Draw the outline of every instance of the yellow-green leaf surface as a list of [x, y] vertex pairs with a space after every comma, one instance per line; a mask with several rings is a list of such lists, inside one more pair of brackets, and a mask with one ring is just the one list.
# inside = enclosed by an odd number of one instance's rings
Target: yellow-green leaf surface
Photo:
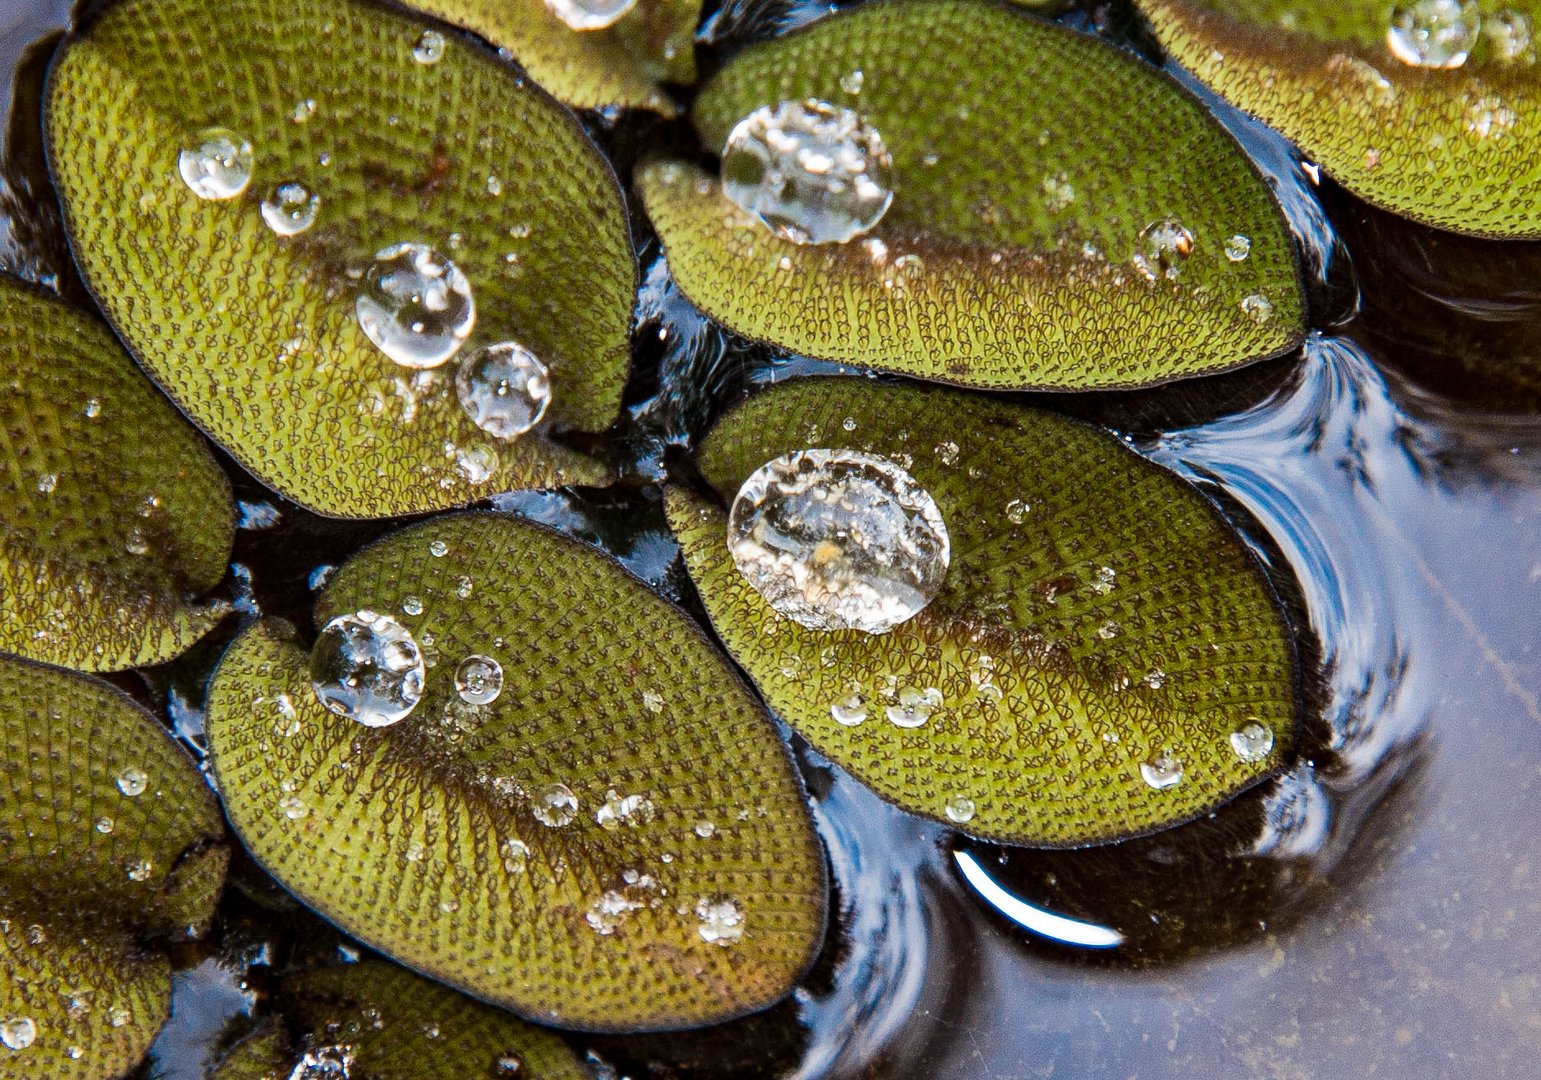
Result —
[[[552, 440], [563, 431], [601, 431], [615, 418], [629, 359], [627, 336], [636, 275], [622, 197], [612, 172], [571, 115], [484, 47], [448, 30], [435, 63], [416, 59], [428, 23], [360, 0], [231, 0], [214, 19], [200, 0], [127, 0], [105, 11], [66, 45], [50, 76], [46, 124], [50, 157], [82, 273], [136, 357], [191, 416], [260, 478], [290, 498], [326, 515], [366, 517], [443, 508], [509, 488], [604, 482], [606, 467]], [[475, 301], [476, 325], [456, 357], [427, 372], [397, 365], [369, 341], [354, 314], [360, 276], [380, 250], [403, 241], [427, 244], [466, 274]], [[455, 367], [486, 343], [519, 340], [550, 368], [552, 403], [536, 430], [510, 443], [481, 431], [457, 402]], [[251, 182], [241, 195], [227, 200], [203, 200], [181, 179], [178, 155], [211, 126], [237, 132], [254, 148]], [[297, 182], [320, 199], [313, 226], [287, 238], [270, 230], [258, 208], [278, 185]]]
[[[1000, 388], [1092, 388], [1142, 385], [1229, 368], [1289, 349], [1301, 340], [1304, 307], [1292, 239], [1268, 187], [1228, 134], [1175, 82], [1124, 51], [989, 0], [879, 0], [740, 53], [705, 87], [692, 115], [709, 149], [721, 148], [736, 122], [761, 106], [810, 97], [857, 109], [878, 129], [893, 157], [894, 202], [866, 240], [810, 247], [780, 239], [729, 201], [714, 178], [679, 162], [654, 163], [639, 178], [644, 198], [681, 289], [708, 314], [738, 332], [804, 354], [959, 384]], [[1143, 229], [1171, 220], [1192, 233], [1193, 246], [1176, 279], [1149, 280], [1133, 263]], [[1232, 260], [1225, 248], [1238, 235], [1250, 245], [1246, 258]]]
[[[1259, 566], [1211, 506], [1174, 475], [1136, 456], [1106, 432], [1038, 410], [937, 388], [882, 387], [855, 380], [811, 380], [761, 393], [724, 419], [702, 445], [700, 469], [718, 498], [671, 488], [667, 507], [689, 569], [719, 635], [776, 711], [820, 750], [884, 797], [914, 812], [956, 824], [968, 833], [1017, 844], [1069, 847], [1141, 834], [1194, 817], [1275, 771], [1288, 754], [1298, 715], [1293, 643]], [[941, 594], [921, 613], [884, 634], [809, 630], [776, 613], [737, 570], [728, 551], [725, 504], [754, 469], [772, 458], [812, 446], [879, 453], [902, 465], [935, 498], [950, 533], [951, 562]], [[885, 718], [902, 693], [939, 690], [943, 700], [923, 726], [903, 729]], [[1229, 737], [1251, 723], [1272, 733], [1272, 751], [1254, 762], [1240, 760]], [[853, 727], [836, 722], [830, 708], [855, 694], [868, 715]], [[1157, 789], [1145, 777], [1163, 758], [1181, 768], [1181, 781]]]
[[285, 1080], [306, 1052], [350, 1057], [350, 1075], [389, 1080], [585, 1080], [591, 1076], [570, 1046], [558, 1036], [386, 962], [371, 961], [313, 971], [283, 980], [278, 1000], [285, 1016], [305, 1034], [300, 1046], [286, 1051], [274, 1032], [261, 1032], [222, 1064], [218, 1080]]
[[0, 650], [83, 670], [110, 670], [162, 662], [190, 647], [224, 615], [224, 605], [195, 601], [222, 579], [234, 535], [234, 509], [229, 484], [198, 434], [154, 389], [102, 323], [34, 287], [0, 275], [0, 364], [7, 376], [0, 388]]
[[[817, 947], [823, 924], [825, 883], [822, 857], [790, 761], [770, 720], [696, 625], [605, 556], [526, 521], [467, 514], [410, 527], [367, 550], [340, 570], [318, 601], [317, 624], [362, 609], [389, 614], [410, 630], [431, 662], [422, 701], [404, 721], [373, 730], [324, 710], [312, 691], [306, 650], [277, 624], [260, 623], [233, 644], [214, 677], [209, 703], [209, 734], [227, 815], [255, 858], [298, 897], [338, 926], [416, 970], [538, 1021], [592, 1030], [660, 1029], [704, 1024], [762, 1008], [788, 991]], [[467, 705], [456, 693], [455, 672], [464, 658], [480, 654], [501, 664], [504, 689], [491, 705]], [[727, 947], [704, 940], [698, 906], [732, 902], [742, 914], [742, 938]], [[555, 783], [568, 787], [579, 804], [572, 822], [553, 827], [536, 818], [542, 796]], [[643, 802], [625, 822], [600, 823], [607, 801]]]
[[410, 0], [410, 6], [474, 31], [499, 47], [506, 48], [539, 84], [563, 102], [578, 108], [641, 107], [672, 116], [678, 108], [658, 86], [661, 81], [689, 85], [696, 77], [693, 36], [700, 13], [700, 0], [642, 0], [610, 28], [577, 32], [557, 17], [543, 0]]
[[[1387, 44], [1393, 4], [1377, 0], [1302, 3], [1280, 0], [1143, 0], [1138, 4], [1170, 55], [1231, 102], [1273, 125], [1351, 192], [1394, 212], [1447, 229], [1499, 237], [1541, 237], [1541, 74], [1531, 36], [1541, 3], [1478, 4], [1484, 25], [1465, 63], [1450, 69], [1404, 64]], [[1507, 32], [1523, 21], [1523, 31]]]
[[228, 857], [219, 810], [196, 768], [155, 719], [119, 692], [95, 679], [17, 659], [0, 657], [0, 730], [9, 752], [0, 767], [0, 1022], [33, 1034], [30, 1046], [0, 1051], [0, 1078], [107, 1078], [121, 1075], [138, 1062], [167, 1015], [170, 991], [169, 966], [163, 954], [141, 944], [140, 935], [183, 936], [202, 932], [212, 917]]

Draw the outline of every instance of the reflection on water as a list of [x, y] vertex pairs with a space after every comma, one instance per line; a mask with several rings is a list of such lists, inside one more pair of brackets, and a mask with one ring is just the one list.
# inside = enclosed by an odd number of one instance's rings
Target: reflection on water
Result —
[[[1151, 393], [1035, 398], [1122, 428], [1136, 448], [1250, 520], [1245, 526], [1287, 594], [1312, 659], [1312, 716], [1293, 768], [1202, 820], [1133, 842], [1080, 851], [1032, 851], [977, 844], [899, 812], [797, 744], [838, 891], [825, 957], [788, 1003], [710, 1034], [576, 1042], [614, 1064], [617, 1077], [945, 1078], [1274, 1076], [1531, 1077], [1541, 1053], [1541, 703], [1541, 418], [1541, 379], [1541, 246], [1459, 240], [1387, 217], [1314, 180], [1293, 147], [1186, 80], [1246, 147], [1275, 188], [1304, 251], [1315, 335], [1297, 357]], [[637, 365], [619, 435], [627, 481], [613, 490], [505, 495], [491, 507], [537, 520], [606, 549], [667, 596], [694, 603], [659, 508], [657, 485], [719, 413], [756, 385], [833, 368], [737, 339], [706, 321], [679, 295], [655, 246], [647, 245], [635, 337]], [[319, 573], [398, 524], [327, 522], [281, 502], [240, 533], [232, 585], [250, 608], [305, 624]], [[173, 1020], [156, 1046], [156, 1066], [165, 1076], [198, 1076], [223, 1025], [269, 1006], [241, 984], [262, 965], [232, 932], [229, 901], [223, 938], [190, 953], [176, 980]], [[6, 141], [0, 264], [45, 279], [62, 247], [38, 186], [34, 120], [13, 115]], [[144, 680], [190, 746], [200, 745], [203, 684], [223, 644], [218, 638]], [[703, 26], [702, 42], [726, 49], [805, 20], [830, 6], [799, 0], [730, 0]], [[0, 16], [0, 61], [15, 74], [15, 101], [37, 93], [41, 53], [18, 69], [29, 42], [64, 22], [63, 0], [30, 0]], [[1068, 20], [1141, 48], [1121, 5], [1086, 4]], [[292, 911], [259, 919], [276, 940], [309, 941], [321, 934], [311, 917]], [[270, 495], [239, 474], [236, 493], [255, 507]]]

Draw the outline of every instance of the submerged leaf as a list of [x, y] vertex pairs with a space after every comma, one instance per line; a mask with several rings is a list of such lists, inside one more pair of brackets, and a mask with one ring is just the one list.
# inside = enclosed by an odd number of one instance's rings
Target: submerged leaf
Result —
[[[771, 458], [813, 446], [870, 452], [900, 464], [935, 498], [951, 538], [951, 563], [940, 595], [919, 614], [885, 633], [810, 630], [776, 613], [733, 565], [720, 501], [671, 488], [667, 505], [689, 569], [720, 637], [777, 712], [822, 752], [894, 803], [977, 835], [1017, 844], [1067, 847], [1133, 836], [1192, 818], [1277, 770], [1291, 746], [1299, 710], [1292, 639], [1258, 564], [1211, 506], [1174, 475], [1136, 456], [1107, 433], [1042, 411], [945, 390], [879, 386], [848, 380], [809, 380], [761, 393], [723, 420], [703, 444], [699, 467], [720, 500], [732, 500], [744, 479]], [[1250, 731], [1242, 756], [1232, 735]]]
[[[1108, 44], [982, 0], [880, 0], [743, 52], [704, 88], [693, 119], [709, 147], [721, 148], [736, 123], [760, 107], [810, 98], [857, 110], [877, 129], [892, 156], [894, 202], [868, 237], [843, 244], [801, 245], [782, 239], [729, 201], [716, 181], [692, 166], [669, 162], [644, 169], [640, 186], [679, 285], [705, 312], [739, 332], [808, 355], [973, 386], [1071, 388], [1134, 386], [1225, 369], [1292, 348], [1302, 336], [1304, 308], [1293, 245], [1280, 210], [1258, 172], [1201, 105], [1166, 76]], [[1165, 232], [1182, 239], [1169, 260], [1148, 249]], [[1067, 101], [1080, 112], [1074, 124], [1065, 123]]]
[[[555, 14], [554, 7], [584, 8], [584, 0], [459, 0], [410, 0], [410, 6], [476, 32], [498, 47], [506, 48], [539, 84], [563, 102], [578, 108], [641, 107], [672, 116], [678, 109], [656, 84], [663, 82], [690, 84], [696, 77], [693, 36], [700, 13], [701, 0], [637, 0], [635, 7], [609, 27], [576, 31]], [[589, 5], [605, 9], [620, 6], [609, 3]]]
[[34, 287], [0, 275], [0, 362], [11, 379], [0, 406], [0, 586], [0, 650], [84, 670], [110, 670], [162, 662], [189, 648], [224, 616], [224, 605], [193, 603], [222, 579], [234, 535], [234, 508], [229, 484], [200, 437], [152, 387], [102, 324]]
[[[1468, 3], [1394, 5], [1383, 0], [1337, 0], [1307, 4], [1272, 0], [1141, 0], [1140, 4], [1164, 48], [1219, 94], [1280, 130], [1335, 179], [1360, 197], [1400, 214], [1447, 229], [1499, 237], [1541, 237], [1541, 69], [1537, 69], [1532, 20], [1541, 13], [1541, 5], [1523, 2], [1493, 7]], [[1445, 8], [1447, 17], [1431, 36], [1420, 36], [1414, 8]]]
[[171, 983], [166, 958], [138, 944], [138, 933], [179, 936], [202, 932], [212, 917], [228, 854], [217, 804], [195, 768], [155, 719], [114, 689], [89, 677], [0, 656], [0, 735], [13, 752], [0, 771], [0, 939], [0, 1077], [101, 1078], [119, 1076], [139, 1061], [167, 1014]]
[[503, 1077], [513, 1080], [587, 1080], [590, 1075], [570, 1046], [555, 1033], [540, 1029], [386, 962], [371, 960], [356, 964], [320, 969], [282, 980], [279, 1002], [285, 1016], [305, 1034], [300, 1049], [288, 1050], [280, 1033], [266, 1028], [247, 1041], [221, 1065], [217, 1080], [256, 1080], [282, 1065], [274, 1080], [287, 1080], [291, 1068], [309, 1053], [313, 1059], [347, 1057], [351, 1075], [378, 1080], [474, 1080]]
[[537, 1020], [585, 1030], [652, 1029], [700, 1025], [761, 1008], [784, 994], [812, 957], [823, 926], [824, 866], [795, 775], [774, 727], [722, 658], [687, 617], [595, 550], [518, 519], [466, 514], [402, 530], [340, 569], [318, 602], [317, 625], [361, 610], [387, 614], [409, 630], [429, 666], [417, 706], [395, 726], [368, 728], [324, 709], [312, 687], [308, 653], [277, 624], [260, 623], [236, 641], [220, 665], [209, 694], [209, 735], [227, 814], [256, 859], [305, 902], [347, 931], [418, 971]]
[[[572, 116], [489, 52], [457, 34], [440, 34], [432, 51], [419, 49], [425, 23], [360, 0], [232, 0], [214, 20], [198, 0], [128, 0], [107, 10], [64, 47], [50, 78], [47, 121], [50, 157], [83, 275], [132, 351], [187, 412], [261, 479], [305, 506], [333, 516], [380, 516], [455, 506], [509, 488], [604, 482], [604, 466], [552, 439], [566, 430], [598, 431], [615, 419], [626, 370], [635, 271], [621, 194], [612, 172]], [[457, 399], [457, 381], [484, 345], [521, 342], [549, 369], [550, 405], [534, 430], [510, 442], [481, 428]], [[422, 298], [395, 324], [367, 305], [390, 289]], [[413, 272], [429, 265], [445, 275], [414, 283]], [[402, 244], [425, 244], [435, 255], [418, 258]]]

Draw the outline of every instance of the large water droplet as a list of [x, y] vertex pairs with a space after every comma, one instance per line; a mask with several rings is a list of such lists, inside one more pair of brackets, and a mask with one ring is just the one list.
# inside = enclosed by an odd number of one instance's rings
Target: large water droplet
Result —
[[239, 196], [249, 186], [254, 166], [254, 154], [251, 142], [240, 134], [225, 128], [217, 127], [202, 130], [179, 152], [178, 167], [183, 181], [198, 197], [207, 200], [226, 200]]
[[0, 1021], [0, 1042], [11, 1051], [19, 1051], [30, 1047], [35, 1040], [37, 1032], [35, 1022], [29, 1017], [12, 1016]]
[[1239, 759], [1248, 763], [1254, 763], [1265, 759], [1272, 750], [1274, 743], [1274, 735], [1271, 729], [1254, 720], [1248, 722], [1229, 736], [1230, 745]]
[[365, 274], [355, 305], [358, 322], [369, 339], [395, 363], [414, 369], [438, 367], [455, 354], [474, 327], [475, 312], [470, 283], [454, 264], [423, 243], [398, 243], [380, 250]]
[[763, 106], [738, 123], [729, 136], [723, 152], [721, 174], [724, 193], [740, 207], [761, 220], [783, 238], [799, 244], [841, 243], [866, 233], [878, 223], [892, 202], [891, 159], [879, 133], [852, 110], [813, 100], [783, 102], [773, 107]]
[[943, 703], [943, 694], [933, 686], [922, 689], [907, 687], [899, 692], [897, 703], [887, 706], [885, 712], [887, 719], [896, 726], [907, 729], [920, 727], [928, 721], [933, 713]]
[[143, 793], [146, 789], [148, 782], [148, 777], [144, 770], [138, 766], [130, 765], [117, 774], [115, 782], [119, 790], [124, 796], [135, 797]]
[[456, 375], [455, 386], [461, 406], [478, 427], [499, 439], [512, 440], [526, 433], [541, 421], [552, 398], [548, 368], [537, 356], [517, 343], [504, 342], [479, 349], [462, 363]]
[[565, 826], [572, 822], [576, 816], [579, 804], [576, 796], [565, 784], [553, 783], [543, 789], [536, 797], [533, 812], [538, 821], [549, 827], [556, 828]]
[[1163, 751], [1147, 761], [1139, 763], [1140, 773], [1145, 783], [1153, 789], [1162, 790], [1178, 785], [1183, 776], [1183, 766], [1181, 761], [1169, 753]]
[[637, 0], [545, 0], [548, 9], [572, 29], [582, 31], [602, 29], [613, 25], [636, 7]]
[[494, 658], [476, 653], [461, 661], [455, 673], [455, 682], [458, 694], [463, 701], [473, 705], [484, 705], [492, 703], [500, 696], [503, 685], [503, 672], [500, 664]]
[[270, 229], [279, 236], [288, 237], [304, 232], [314, 224], [318, 214], [320, 203], [320, 197], [298, 181], [288, 181], [276, 185], [263, 200], [260, 207], [261, 216]]
[[745, 918], [741, 906], [732, 898], [703, 898], [697, 902], [695, 910], [699, 921], [698, 932], [703, 941], [725, 947], [732, 945], [741, 939], [744, 933]]
[[743, 484], [729, 510], [728, 545], [738, 570], [775, 610], [806, 627], [825, 630], [856, 629], [879, 634], [919, 613], [940, 592], [951, 557], [948, 531], [934, 499], [910, 475], [886, 457], [857, 451], [812, 449], [781, 456], [760, 467]]
[[1186, 261], [1192, 253], [1195, 242], [1193, 234], [1177, 219], [1164, 219], [1148, 225], [1138, 233], [1132, 260], [1138, 271], [1150, 281], [1174, 280], [1178, 278]]
[[1387, 47], [1397, 59], [1409, 65], [1428, 68], [1456, 68], [1464, 64], [1479, 35], [1481, 20], [1478, 4], [1473, 0], [1417, 0], [1413, 3], [1398, 5], [1392, 10], [1386, 36]]
[[317, 698], [331, 711], [370, 727], [383, 727], [400, 721], [412, 712], [422, 695], [426, 667], [420, 647], [406, 628], [389, 617], [365, 610], [331, 619], [319, 634], [310, 658], [310, 676]]

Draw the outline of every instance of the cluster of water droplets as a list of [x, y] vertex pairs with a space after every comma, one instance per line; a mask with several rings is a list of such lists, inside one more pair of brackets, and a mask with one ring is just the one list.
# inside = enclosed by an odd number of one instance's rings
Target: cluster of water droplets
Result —
[[703, 941], [725, 947], [735, 944], [743, 937], [745, 930], [745, 915], [741, 906], [735, 899], [728, 897], [703, 897], [696, 903], [695, 912], [699, 923], [697, 932]]
[[892, 203], [891, 157], [879, 133], [855, 110], [815, 100], [805, 100], [760, 107], [738, 123], [729, 135], [722, 154], [721, 187], [729, 199], [772, 229], [780, 237], [798, 244], [842, 243], [864, 234], [877, 225]]
[[545, 0], [546, 6], [553, 14], [569, 27], [578, 31], [591, 31], [610, 27], [635, 9], [638, 0]]
[[858, 629], [877, 635], [914, 616], [934, 599], [944, 582], [951, 557], [947, 526], [932, 496], [896, 463], [880, 455], [848, 450], [810, 449], [783, 455], [764, 464], [744, 481], [729, 511], [728, 546], [738, 570], [775, 610], [806, 627], [823, 630]]

